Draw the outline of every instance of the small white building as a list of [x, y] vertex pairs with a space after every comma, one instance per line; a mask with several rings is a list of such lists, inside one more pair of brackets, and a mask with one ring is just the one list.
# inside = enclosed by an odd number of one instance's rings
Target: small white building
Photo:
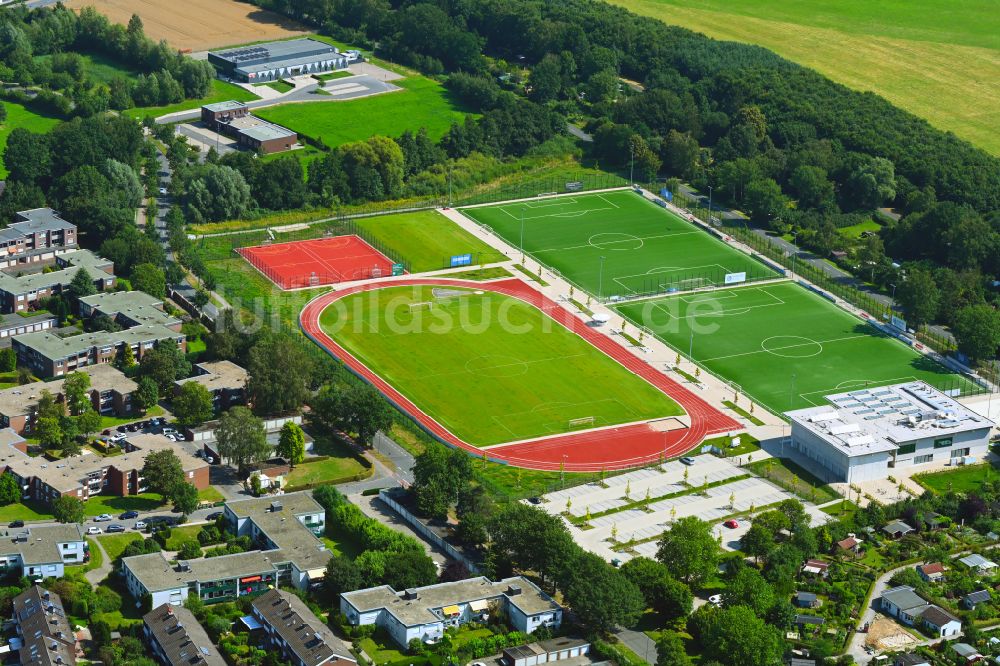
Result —
[[982, 458], [987, 453], [990, 433], [995, 424], [924, 382], [910, 382], [902, 384], [853, 391], [826, 396], [827, 405], [785, 412], [792, 425], [791, 442], [784, 452], [827, 481], [852, 483], [886, 478], [897, 468], [913, 471], [928, 464], [964, 464]]
[[448, 627], [455, 627], [471, 622], [486, 622], [491, 612], [505, 612], [513, 629], [530, 634], [543, 625], [555, 629], [561, 624], [562, 607], [527, 578], [512, 577], [494, 583], [484, 576], [460, 581], [443, 583], [397, 592], [390, 586], [380, 586], [341, 594], [341, 612], [352, 625], [376, 625], [385, 629], [397, 644], [404, 647], [412, 640], [430, 641], [440, 639]]
[[87, 545], [79, 525], [72, 524], [39, 526], [4, 531], [0, 538], [0, 569], [7, 570], [15, 567], [19, 570], [22, 577], [39, 578], [62, 577], [65, 573], [65, 566], [83, 564], [87, 559]]

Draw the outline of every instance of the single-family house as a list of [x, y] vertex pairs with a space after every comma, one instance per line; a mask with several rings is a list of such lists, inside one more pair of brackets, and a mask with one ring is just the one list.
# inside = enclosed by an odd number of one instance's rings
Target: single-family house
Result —
[[882, 531], [890, 537], [894, 539], [898, 539], [905, 535], [914, 531], [914, 528], [902, 521], [897, 520], [889, 523], [882, 527]]
[[986, 589], [982, 589], [968, 594], [963, 597], [961, 603], [962, 607], [968, 610], [973, 610], [980, 604], [990, 602], [992, 599], [991, 593]]
[[914, 625], [920, 615], [930, 604], [916, 593], [913, 587], [907, 586], [899, 586], [882, 592], [881, 601], [881, 609], [887, 614], [908, 625]]
[[814, 608], [820, 605], [816, 594], [809, 592], [798, 591], [795, 596], [795, 605], [800, 608]]
[[944, 528], [949, 524], [950, 520], [946, 517], [938, 513], [931, 511], [925, 511], [920, 516], [920, 521], [925, 529], [930, 530], [936, 530]]
[[981, 555], [974, 553], [957, 560], [962, 564], [980, 574], [990, 573], [997, 568], [997, 564]]
[[794, 618], [794, 624], [799, 627], [800, 632], [805, 630], [805, 628], [810, 626], [817, 627], [822, 626], [825, 622], [824, 618], [818, 616], [803, 614], [796, 614]]
[[852, 534], [837, 543], [836, 546], [838, 551], [843, 554], [850, 554], [856, 556], [860, 554], [862, 541]]
[[917, 572], [924, 581], [929, 582], [938, 582], [944, 578], [944, 566], [939, 562], [920, 565], [916, 567]]
[[830, 564], [827, 562], [817, 559], [808, 559], [804, 564], [802, 568], [802, 573], [823, 577], [823, 578], [827, 577]]
[[957, 635], [961, 630], [961, 621], [956, 617], [947, 611], [936, 605], [931, 604], [921, 612], [920, 617], [923, 624], [926, 629], [935, 633], [937, 637], [943, 638]]
[[974, 647], [966, 643], [960, 642], [952, 644], [953, 651], [968, 663], [971, 663], [979, 660], [983, 658], [983, 655], [978, 652]]
[[902, 653], [896, 655], [892, 666], [931, 666], [929, 660], [921, 655], [914, 653]]

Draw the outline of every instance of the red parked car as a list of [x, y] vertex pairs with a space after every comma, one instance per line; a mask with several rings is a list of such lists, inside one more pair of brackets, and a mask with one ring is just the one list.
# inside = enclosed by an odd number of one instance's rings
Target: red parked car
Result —
[[731, 529], [735, 529], [739, 527], [738, 521], [734, 519], [730, 519], [723, 523], [724, 526]]

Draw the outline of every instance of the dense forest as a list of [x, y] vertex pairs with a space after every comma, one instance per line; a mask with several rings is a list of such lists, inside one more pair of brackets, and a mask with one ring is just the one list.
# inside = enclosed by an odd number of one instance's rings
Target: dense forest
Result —
[[[901, 305], [913, 325], [937, 321], [955, 326], [983, 320], [993, 334], [969, 351], [973, 357], [991, 356], [1000, 340], [1000, 318], [983, 304], [996, 302], [994, 281], [1000, 272], [1000, 161], [872, 94], [853, 91], [759, 47], [716, 40], [593, 0], [552, 3], [539, 0], [489, 0], [473, 2], [314, 2], [310, 0], [254, 0], [257, 4], [314, 24], [343, 40], [376, 45], [378, 53], [430, 73], [450, 73], [449, 85], [474, 107], [489, 109], [505, 98], [500, 86], [515, 88], [527, 101], [584, 124], [595, 137], [594, 153], [602, 165], [619, 168], [633, 165], [637, 178], [681, 177], [705, 192], [711, 186], [718, 200], [745, 210], [754, 222], [779, 232], [794, 231], [801, 244], [826, 254], [842, 243], [836, 230], [870, 218], [879, 207], [892, 207], [904, 217], [885, 225], [850, 256], [851, 267], [882, 288], [899, 284]], [[473, 151], [504, 153], [487, 119], [478, 132], [456, 125], [442, 143], [452, 158]], [[530, 69], [523, 86], [512, 86], [524, 68]], [[641, 83], [641, 93], [623, 84], [623, 79]]]

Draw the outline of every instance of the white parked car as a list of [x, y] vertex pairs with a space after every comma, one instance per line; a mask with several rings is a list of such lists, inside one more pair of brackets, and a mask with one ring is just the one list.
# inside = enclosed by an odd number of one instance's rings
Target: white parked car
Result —
[[137, 530], [142, 530], [146, 528], [147, 524], [143, 521], [136, 521], [134, 525], [134, 529]]
[[87, 535], [99, 535], [103, 533], [101, 528], [96, 526], [92, 526], [87, 529]]
[[105, 513], [99, 515], [94, 518], [94, 522], [105, 522], [113, 520], [113, 517], [109, 514]]
[[159, 194], [163, 196], [166, 196], [168, 193], [167, 188], [162, 187], [160, 188], [159, 189]]

